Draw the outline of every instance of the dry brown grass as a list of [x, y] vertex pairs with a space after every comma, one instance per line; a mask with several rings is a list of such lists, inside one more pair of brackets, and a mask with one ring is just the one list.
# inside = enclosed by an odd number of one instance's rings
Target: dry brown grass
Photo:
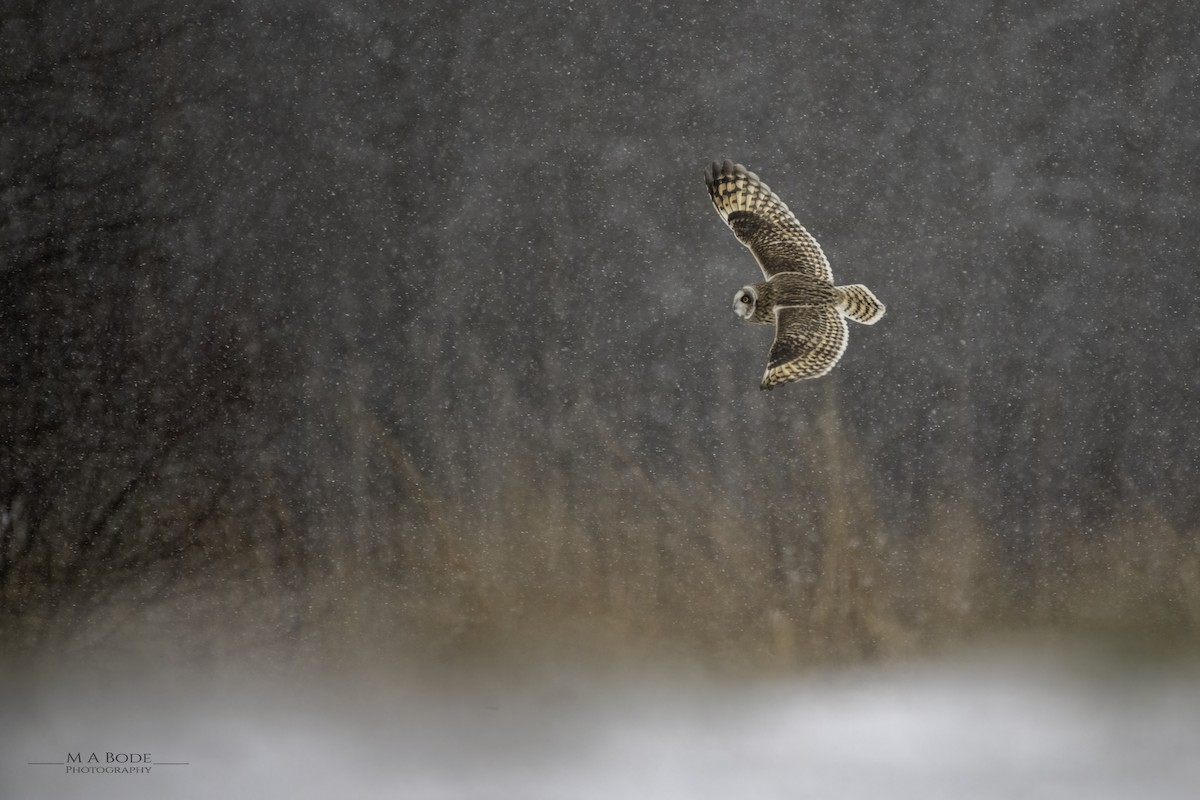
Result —
[[312, 531], [300, 531], [281, 500], [268, 500], [251, 516], [213, 520], [193, 566], [152, 598], [129, 590], [91, 613], [66, 636], [78, 647], [157, 648], [165, 643], [181, 659], [204, 662], [266, 657], [331, 667], [566, 659], [609, 664], [677, 659], [733, 670], [786, 670], [813, 664], [901, 656], [993, 633], [1030, 630], [1145, 637], [1183, 645], [1200, 641], [1200, 530], [1177, 530], [1149, 511], [1124, 516], [1095, 531], [1057, 530], [1036, 540], [1025, 573], [1012, 564], [1001, 521], [984, 519], [967, 499], [936, 504], [920, 536], [893, 530], [876, 507], [855, 448], [828, 419], [826, 433], [811, 456], [824, 467], [788, 478], [808, 493], [771, 501], [767, 490], [753, 488], [753, 519], [703, 476], [686, 483], [655, 481], [648, 476], [595, 475], [590, 505], [575, 503], [569, 485], [552, 473], [535, 482], [529, 464], [513, 464], [482, 503], [438, 496], [398, 449], [392, 454], [400, 487], [411, 500], [394, 519], [373, 521], [380, 534], [365, 545], [331, 528], [316, 548]]

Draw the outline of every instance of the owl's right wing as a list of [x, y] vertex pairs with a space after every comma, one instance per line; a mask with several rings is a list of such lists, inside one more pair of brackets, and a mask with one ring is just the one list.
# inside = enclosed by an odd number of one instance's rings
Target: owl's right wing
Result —
[[776, 310], [776, 333], [760, 388], [770, 390], [776, 386], [799, 380], [820, 377], [831, 371], [846, 349], [848, 338], [847, 324], [841, 313], [834, 308], [800, 307], [784, 307]]
[[722, 163], [714, 162], [705, 170], [705, 179], [714, 207], [742, 243], [749, 248], [768, 279], [779, 272], [798, 272], [829, 282], [833, 281], [829, 263], [818, 243], [800, 223], [784, 203], [758, 176], [741, 165], [726, 160]]

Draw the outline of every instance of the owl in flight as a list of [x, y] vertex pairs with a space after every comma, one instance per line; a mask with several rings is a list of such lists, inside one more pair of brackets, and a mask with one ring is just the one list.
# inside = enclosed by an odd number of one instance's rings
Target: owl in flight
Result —
[[726, 160], [722, 163], [714, 162], [705, 170], [705, 179], [714, 207], [742, 243], [750, 249], [766, 278], [765, 282], [748, 285], [739, 290], [733, 300], [736, 315], [754, 322], [775, 325], [775, 335], [760, 388], [769, 390], [784, 383], [826, 375], [836, 364], [846, 348], [848, 334], [845, 317], [870, 326], [884, 316], [885, 307], [864, 284], [835, 286], [828, 261], [819, 245], [774, 192], [746, 167]]

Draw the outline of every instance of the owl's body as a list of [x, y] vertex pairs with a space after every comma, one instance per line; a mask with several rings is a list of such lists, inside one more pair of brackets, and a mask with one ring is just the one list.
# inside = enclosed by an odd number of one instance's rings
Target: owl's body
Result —
[[713, 162], [704, 175], [714, 206], [741, 242], [751, 250], [767, 281], [743, 287], [734, 297], [734, 312], [748, 321], [775, 325], [776, 333], [760, 388], [767, 389], [796, 380], [819, 377], [828, 373], [844, 353], [847, 340], [846, 317], [870, 326], [885, 314], [885, 306], [862, 284], [835, 287], [828, 261], [815, 239], [804, 229], [780, 199], [755, 174], [728, 159], [722, 163]]
[[775, 325], [776, 321], [776, 310], [786, 307], [821, 308], [835, 306], [838, 296], [834, 285], [797, 272], [781, 272], [762, 283], [749, 285], [739, 290], [734, 299], [734, 313], [753, 322]]

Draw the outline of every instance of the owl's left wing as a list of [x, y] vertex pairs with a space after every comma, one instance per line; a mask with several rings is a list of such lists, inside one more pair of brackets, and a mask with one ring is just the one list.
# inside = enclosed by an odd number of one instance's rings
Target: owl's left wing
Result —
[[784, 307], [776, 310], [776, 335], [769, 354], [767, 368], [759, 388], [769, 390], [789, 382], [823, 376], [832, 370], [846, 349], [848, 337], [847, 325], [841, 313], [833, 308], [799, 307]]
[[705, 171], [705, 179], [714, 207], [742, 243], [750, 249], [767, 279], [780, 272], [798, 272], [831, 283], [833, 279], [829, 263], [820, 246], [778, 196], [758, 176], [741, 165], [726, 159], [723, 163], [713, 162]]

